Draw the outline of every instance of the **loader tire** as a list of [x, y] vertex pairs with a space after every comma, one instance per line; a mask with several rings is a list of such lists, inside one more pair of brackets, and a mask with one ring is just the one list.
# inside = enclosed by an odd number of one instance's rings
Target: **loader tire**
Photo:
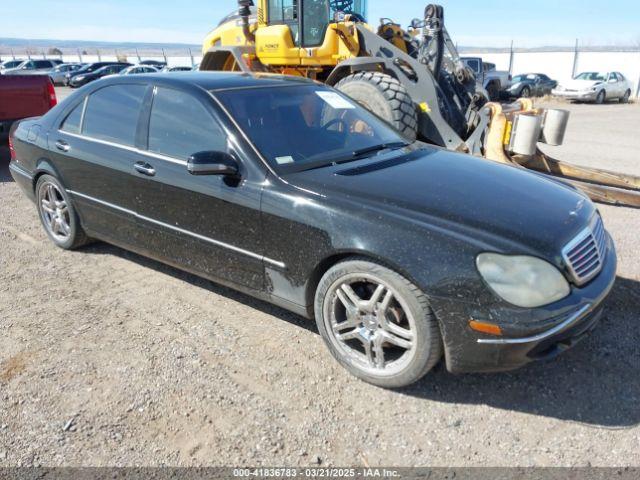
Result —
[[395, 78], [386, 74], [375, 72], [359, 72], [343, 78], [335, 87], [387, 122], [402, 133], [409, 141], [415, 141], [417, 137], [418, 123], [418, 114], [416, 106], [405, 87]]

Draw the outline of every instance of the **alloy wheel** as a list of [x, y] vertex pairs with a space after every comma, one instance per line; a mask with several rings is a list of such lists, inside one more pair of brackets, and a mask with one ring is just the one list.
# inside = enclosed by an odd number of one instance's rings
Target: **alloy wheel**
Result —
[[326, 295], [324, 322], [331, 342], [348, 362], [367, 374], [383, 377], [394, 375], [403, 371], [412, 360], [416, 351], [416, 329], [415, 320], [403, 299], [385, 282], [373, 275], [354, 274], [340, 279], [331, 286]]
[[46, 182], [40, 186], [40, 193], [39, 197], [40, 203], [40, 211], [44, 225], [50, 235], [58, 242], [65, 242], [70, 238], [71, 232], [71, 222], [69, 209], [67, 203], [59, 189], [54, 183]]

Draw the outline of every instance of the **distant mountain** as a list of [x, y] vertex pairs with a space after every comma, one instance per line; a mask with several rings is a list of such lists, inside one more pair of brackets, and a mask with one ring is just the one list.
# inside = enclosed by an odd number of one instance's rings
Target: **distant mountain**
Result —
[[131, 52], [135, 52], [137, 48], [140, 53], [154, 53], [161, 52], [163, 48], [167, 54], [178, 52], [184, 55], [190, 48], [194, 54], [199, 53], [202, 45], [174, 43], [152, 43], [130, 42], [113, 42], [47, 39], [34, 39], [4, 38], [0, 37], [0, 53], [8, 54], [12, 49], [17, 53], [23, 53], [28, 50], [32, 50], [34, 54], [44, 50], [45, 52], [49, 49], [56, 48], [67, 54], [72, 54], [79, 50], [83, 50], [89, 52], [97, 50]]
[[[109, 42], [74, 40], [0, 38], [0, 53], [5, 55], [13, 49], [17, 53], [23, 54], [30, 50], [35, 54], [55, 47], [66, 54], [74, 54], [78, 49], [92, 53], [97, 50], [113, 51], [117, 50], [122, 53], [135, 53], [136, 48], [140, 54], [159, 54], [164, 48], [166, 55], [175, 54], [184, 55], [190, 48], [194, 54], [200, 53], [201, 45], [174, 43]], [[502, 53], [509, 52], [509, 48], [503, 48], [472, 46], [458, 46], [460, 53]], [[638, 46], [613, 46], [580, 46], [580, 51], [638, 51]], [[572, 51], [574, 47], [562, 46], [544, 46], [533, 48], [515, 48], [514, 52], [545, 52]]]

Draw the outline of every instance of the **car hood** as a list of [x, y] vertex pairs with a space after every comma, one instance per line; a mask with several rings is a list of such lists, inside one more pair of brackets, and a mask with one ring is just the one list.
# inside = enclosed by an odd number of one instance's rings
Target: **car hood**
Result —
[[361, 162], [300, 172], [285, 177], [292, 185], [327, 196], [328, 201], [345, 202], [355, 208], [369, 207], [414, 221], [430, 224], [448, 225], [457, 232], [462, 232], [470, 238], [482, 236], [485, 242], [495, 240], [503, 245], [517, 244], [541, 255], [557, 259], [558, 252], [584, 228], [595, 212], [593, 203], [573, 188], [535, 173], [471, 156], [429, 147], [414, 151], [395, 152]]
[[603, 81], [581, 80], [574, 80], [576, 79], [567, 81], [561, 83], [561, 86], [567, 89], [574, 90], [586, 90], [596, 86], [604, 83]]

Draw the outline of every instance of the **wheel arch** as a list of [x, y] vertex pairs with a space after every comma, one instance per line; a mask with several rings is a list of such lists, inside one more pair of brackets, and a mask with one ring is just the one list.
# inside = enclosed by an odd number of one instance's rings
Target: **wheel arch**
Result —
[[395, 262], [391, 261], [384, 257], [379, 256], [367, 251], [362, 251], [355, 249], [338, 251], [331, 253], [318, 262], [309, 275], [306, 287], [305, 296], [306, 309], [310, 318], [315, 318], [314, 305], [315, 295], [319, 284], [322, 278], [331, 268], [340, 263], [350, 259], [368, 261], [381, 265], [403, 276], [408, 280], [415, 285], [429, 298], [429, 294], [413, 275]]
[[327, 79], [325, 83], [329, 86], [333, 87], [343, 79], [352, 74], [364, 71], [369, 71], [389, 74], [395, 78], [394, 74], [386, 68], [385, 69], [386, 64], [384, 60], [373, 58], [375, 57], [357, 57], [345, 61], [336, 66]]
[[50, 175], [54, 177], [64, 185], [63, 181], [58, 171], [51, 161], [45, 158], [40, 158], [36, 163], [36, 169], [35, 169], [32, 181], [32, 187], [34, 194], [35, 192], [36, 186], [40, 178], [44, 175]]

